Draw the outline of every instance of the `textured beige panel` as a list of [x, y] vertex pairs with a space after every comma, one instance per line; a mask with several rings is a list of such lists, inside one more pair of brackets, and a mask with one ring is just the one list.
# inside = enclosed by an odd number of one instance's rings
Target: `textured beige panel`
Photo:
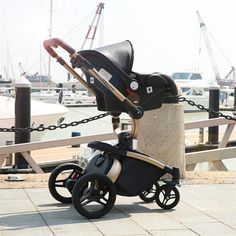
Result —
[[184, 177], [185, 173], [185, 160], [184, 137], [184, 119], [183, 106], [179, 104], [163, 104], [163, 106], [159, 109], [148, 111], [146, 111], [143, 117], [140, 122], [140, 133], [139, 131], [137, 146], [139, 151], [143, 152], [153, 158], [162, 161], [168, 165], [172, 167], [176, 167], [180, 168], [181, 176]]

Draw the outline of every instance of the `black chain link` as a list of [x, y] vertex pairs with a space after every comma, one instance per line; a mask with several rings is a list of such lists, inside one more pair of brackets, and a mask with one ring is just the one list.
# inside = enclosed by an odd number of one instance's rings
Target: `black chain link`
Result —
[[[71, 126], [72, 127], [77, 126], [81, 124], [85, 124], [105, 117], [109, 115], [108, 111], [107, 113], [100, 114], [93, 117], [88, 118], [78, 121], [74, 121], [70, 123], [63, 123], [59, 125], [49, 125], [48, 127], [40, 126], [36, 128], [29, 127], [25, 128], [17, 128], [13, 127], [9, 128], [0, 128], [0, 132], [31, 132], [36, 131], [41, 132], [47, 130], [55, 130], [60, 128], [61, 129], [67, 128]], [[213, 113], [219, 115], [219, 117], [222, 117], [228, 120], [232, 120], [236, 121], [236, 118], [233, 117], [229, 115], [225, 115], [222, 113], [214, 110], [210, 108], [207, 108], [200, 104], [198, 104], [191, 100], [184, 97], [180, 97], [178, 98], [179, 102], [187, 102], [189, 105], [197, 107], [200, 110], [205, 111], [209, 113]]]
[[229, 115], [225, 115], [221, 112], [215, 111], [213, 109], [204, 107], [203, 105], [195, 103], [195, 102], [191, 100], [184, 97], [180, 97], [178, 98], [179, 102], [187, 102], [189, 105], [197, 107], [199, 110], [206, 111], [206, 112], [216, 114], [220, 116], [218, 117], [222, 117], [228, 120], [232, 120], [236, 121], [236, 118], [233, 117]]
[[93, 121], [103, 118], [109, 115], [108, 111], [107, 113], [100, 114], [95, 116], [78, 121], [74, 121], [70, 123], [63, 123], [59, 125], [49, 125], [48, 127], [40, 126], [36, 128], [29, 127], [23, 128], [17, 128], [13, 127], [9, 128], [0, 128], [0, 132], [31, 132], [36, 131], [41, 132], [47, 130], [65, 129], [66, 128], [71, 126], [72, 127], [77, 126], [81, 124], [85, 124], [90, 122]]

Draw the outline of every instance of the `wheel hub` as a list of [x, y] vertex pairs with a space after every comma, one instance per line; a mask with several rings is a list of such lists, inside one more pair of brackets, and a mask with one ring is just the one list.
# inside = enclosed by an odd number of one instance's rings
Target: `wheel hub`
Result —
[[71, 192], [71, 194], [76, 181], [71, 179], [67, 179], [65, 182], [65, 184], [66, 188], [70, 191], [68, 192]]

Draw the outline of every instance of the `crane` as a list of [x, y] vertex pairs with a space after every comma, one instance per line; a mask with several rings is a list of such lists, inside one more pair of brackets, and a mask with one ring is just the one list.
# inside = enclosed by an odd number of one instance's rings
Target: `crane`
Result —
[[[205, 43], [208, 53], [211, 64], [215, 78], [216, 82], [221, 86], [226, 85], [232, 85], [232, 83], [235, 83], [235, 69], [232, 65], [230, 70], [227, 74], [227, 75], [222, 78], [220, 75], [219, 71], [214, 54], [210, 42], [208, 35], [208, 31], [206, 26], [201, 17], [199, 12], [197, 11], [196, 11], [200, 25], [200, 30], [201, 28], [202, 33]], [[233, 75], [233, 81], [232, 79], [230, 80], [229, 78], [232, 73]]]
[[[104, 8], [104, 4], [105, 3], [101, 2], [97, 5], [97, 8], [94, 16], [90, 25], [89, 26], [88, 30], [85, 37], [81, 47], [80, 50], [82, 50], [86, 47], [85, 46], [89, 39], [90, 40], [90, 44], [88, 48], [86, 49], [91, 49], [93, 45], [94, 40], [97, 32], [97, 30], [102, 13], [102, 12]], [[68, 74], [68, 79], [66, 80], [70, 81], [71, 78], [69, 72]], [[83, 75], [85, 74], [81, 73], [81, 77], [85, 76]]]
[[100, 19], [102, 14], [102, 10], [104, 9], [104, 3], [101, 2], [97, 7], [96, 13], [95, 14], [90, 25], [82, 45], [81, 48], [81, 50], [83, 50], [88, 39], [89, 41], [90, 39], [90, 44], [88, 49], [90, 49], [92, 48], [96, 33]]

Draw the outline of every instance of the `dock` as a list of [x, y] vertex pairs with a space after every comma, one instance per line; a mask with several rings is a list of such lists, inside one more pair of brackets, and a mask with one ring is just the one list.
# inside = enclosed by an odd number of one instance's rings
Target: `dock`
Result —
[[149, 235], [168, 236], [176, 235], [191, 236], [197, 235], [204, 236], [212, 235], [216, 236], [227, 235], [225, 236], [236, 235], [236, 205], [235, 201], [236, 195], [236, 172], [208, 172], [204, 173], [188, 172], [186, 178], [179, 189], [181, 198], [180, 202], [176, 208], [171, 210], [163, 210], [159, 208], [155, 202], [151, 203], [144, 203], [137, 197], [125, 197], [117, 196], [115, 205], [111, 211], [105, 216], [99, 219], [89, 220], [78, 214], [72, 205], [63, 205], [52, 198], [47, 188], [47, 184], [48, 174], [29, 174], [27, 178], [27, 182], [18, 182], [16, 187], [12, 187], [17, 183], [4, 181], [4, 176], [0, 174], [0, 181], [1, 185], [0, 194], [0, 235], [12, 235], [23, 236], [28, 235], [41, 236], [64, 235], [68, 236], [72, 235], [89, 236], [130, 236], [139, 235], [145, 236]]

